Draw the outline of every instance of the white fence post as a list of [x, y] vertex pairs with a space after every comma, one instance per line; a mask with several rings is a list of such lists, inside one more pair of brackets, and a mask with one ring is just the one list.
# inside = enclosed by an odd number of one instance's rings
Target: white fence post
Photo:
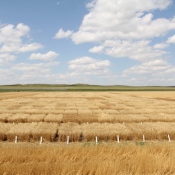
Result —
[[170, 142], [170, 136], [168, 134], [168, 138]]
[[87, 124], [88, 125], [89, 125], [88, 121]]
[[125, 124], [125, 122], [122, 123]]
[[119, 144], [119, 135], [117, 135], [117, 140]]
[[17, 143], [17, 135], [15, 138], [15, 143]]
[[96, 145], [98, 142], [97, 136], [96, 135]]
[[142, 121], [141, 124], [142, 126]]
[[42, 144], [42, 138], [41, 136], [40, 144]]
[[67, 136], [67, 144], [69, 144], [69, 136]]
[[145, 136], [143, 134], [143, 142], [145, 142]]

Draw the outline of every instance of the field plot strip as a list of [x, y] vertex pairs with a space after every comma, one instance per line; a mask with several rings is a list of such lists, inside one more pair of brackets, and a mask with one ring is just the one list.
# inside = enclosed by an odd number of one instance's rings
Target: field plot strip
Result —
[[[121, 140], [143, 140], [143, 134], [146, 140], [168, 140], [168, 138], [175, 139], [175, 100], [175, 93], [171, 91], [171, 100], [164, 100], [157, 98], [154, 93], [151, 97], [151, 93], [141, 92], [138, 93], [134, 92], [121, 93], [117, 92], [56, 92], [24, 93], [21, 92], [17, 93], [11, 93], [0, 96], [0, 128], [2, 128], [0, 141], [14, 141], [16, 135], [18, 137], [18, 141], [39, 142], [41, 138], [43, 142], [66, 142], [69, 135], [69, 142], [74, 142], [95, 141], [97, 135], [99, 141], [101, 140], [106, 141], [110, 140], [113, 141], [117, 141], [117, 135]], [[165, 97], [169, 99], [168, 94]], [[6, 95], [9, 98], [5, 98]]]

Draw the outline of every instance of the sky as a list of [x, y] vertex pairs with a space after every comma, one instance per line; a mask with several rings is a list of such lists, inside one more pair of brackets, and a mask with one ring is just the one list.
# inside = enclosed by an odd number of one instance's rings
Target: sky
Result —
[[0, 85], [23, 84], [71, 84], [78, 83], [104, 85], [158, 86], [175, 86], [175, 0], [83, 0], [4, 0], [0, 0]]

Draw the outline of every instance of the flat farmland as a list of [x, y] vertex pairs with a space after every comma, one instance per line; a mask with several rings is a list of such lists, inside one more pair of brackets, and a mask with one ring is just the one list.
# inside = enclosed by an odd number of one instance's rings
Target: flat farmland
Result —
[[[174, 163], [175, 157], [175, 92], [147, 92], [142, 92], [18, 92], [2, 93], [0, 97], [0, 174], [90, 174], [171, 174], [175, 173]], [[67, 139], [69, 135], [69, 144], [67, 144]], [[42, 136], [42, 145], [40, 143]], [[142, 141], [144, 136], [145, 142]]]
[[14, 141], [16, 135], [19, 141], [38, 142], [42, 136], [43, 142], [66, 142], [69, 135], [69, 142], [80, 142], [95, 141], [97, 136], [98, 141], [116, 141], [118, 135], [120, 140], [139, 141], [143, 139], [143, 134], [146, 140], [168, 140], [168, 134], [172, 140], [175, 139], [175, 92], [39, 92], [18, 92], [11, 93], [3, 93], [0, 98], [0, 120], [1, 136], [0, 140], [5, 141]]

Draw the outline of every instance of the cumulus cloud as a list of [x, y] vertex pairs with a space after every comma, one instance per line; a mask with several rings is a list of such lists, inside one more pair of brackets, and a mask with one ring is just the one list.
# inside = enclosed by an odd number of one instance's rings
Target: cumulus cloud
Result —
[[9, 69], [0, 69], [0, 81], [1, 79], [0, 84], [2, 85], [6, 84], [10, 84], [14, 83], [17, 77], [16, 73], [13, 71]]
[[164, 49], [170, 46], [168, 45], [170, 44], [162, 43], [158, 43], [160, 44], [156, 44], [152, 47], [155, 49]]
[[90, 11], [87, 15], [85, 15], [81, 25], [78, 32], [72, 34], [71, 38], [75, 44], [78, 44], [86, 42], [92, 42], [96, 41], [98, 42], [109, 39], [113, 38], [118, 39], [143, 39], [157, 37], [162, 35], [166, 35], [168, 31], [175, 29], [175, 17], [171, 19], [160, 18], [153, 20], [153, 16], [152, 13], [144, 14], [145, 12], [149, 12], [153, 10], [158, 9], [162, 10], [167, 8], [168, 6], [172, 4], [172, 0], [146, 0], [148, 1], [142, 0], [112, 0], [108, 1], [104, 0], [96, 0], [87, 5]]
[[65, 33], [62, 28], [54, 35], [56, 36], [52, 37], [56, 39], [67, 38], [71, 35], [72, 35], [73, 31], [67, 30]]
[[83, 58], [78, 58], [74, 60], [72, 60], [68, 62], [69, 66], [69, 69], [74, 70], [76, 72], [81, 72], [87, 75], [96, 75], [111, 74], [111, 73], [108, 68], [111, 64], [109, 60], [100, 60], [94, 59], [90, 57], [81, 57]]
[[151, 75], [158, 73], [156, 72], [165, 71], [171, 69], [173, 66], [166, 61], [164, 60], [155, 60], [153, 61], [147, 62], [140, 64], [142, 65], [137, 65], [123, 71], [123, 74], [139, 74], [137, 75], [146, 74], [153, 74]]
[[43, 47], [42, 45], [38, 43], [26, 44], [24, 45], [20, 43], [11, 43], [9, 44], [5, 44], [1, 47], [0, 51], [1, 53], [4, 52], [16, 52], [14, 53], [26, 52], [33, 51], [43, 48]]
[[13, 70], [14, 70], [26, 72], [34, 72], [32, 73], [36, 72], [43, 73], [47, 73], [51, 71], [51, 69], [46, 68], [48, 67], [55, 66], [59, 65], [59, 62], [50, 62], [48, 63], [40, 63], [36, 64], [20, 63], [15, 65], [10, 68]]
[[14, 25], [8, 24], [0, 28], [0, 45], [2, 45], [1, 49], [0, 47], [0, 52], [13, 52], [18, 53], [22, 52], [35, 51], [35, 50], [43, 48], [43, 46], [41, 44], [37, 43], [26, 44], [22, 44], [22, 40], [21, 37], [26, 36], [28, 39], [29, 37], [30, 28], [28, 26], [21, 23], [19, 23], [15, 29]]
[[32, 60], [38, 60], [49, 61], [53, 61], [59, 54], [52, 51], [47, 52], [46, 54], [36, 53], [31, 54], [29, 58], [27, 59]]
[[2, 53], [4, 54], [0, 54], [0, 66], [8, 66], [10, 62], [11, 61], [15, 61], [16, 57], [15, 55], [11, 55], [7, 53]]
[[175, 44], [175, 35], [173, 36], [168, 38], [167, 43], [171, 43]]
[[167, 54], [167, 52], [160, 50], [154, 50], [151, 45], [150, 47], [149, 44], [152, 41], [147, 40], [143, 40], [135, 42], [127, 41], [121, 41], [121, 43], [118, 42], [120, 41], [116, 41], [116, 42], [112, 40], [106, 40], [108, 41], [103, 44], [107, 47], [109, 43], [109, 47], [111, 48], [106, 48], [104, 52], [106, 54], [113, 57], [119, 58], [123, 57], [127, 57], [131, 59], [143, 62], [157, 59], [157, 58], [162, 56], [163, 54]]
[[90, 49], [89, 48], [89, 52], [94, 53], [102, 53], [104, 48], [104, 46], [96, 46], [94, 47]]

